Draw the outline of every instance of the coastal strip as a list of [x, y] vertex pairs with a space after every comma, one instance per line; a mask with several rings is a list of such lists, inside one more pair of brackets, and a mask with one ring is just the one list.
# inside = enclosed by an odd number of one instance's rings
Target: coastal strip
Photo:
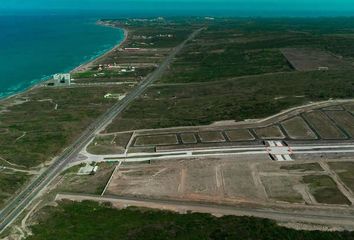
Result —
[[[95, 63], [105, 57], [109, 54], [121, 47], [126, 41], [130, 32], [127, 29], [123, 28], [119, 28], [119, 29], [123, 30], [124, 36], [122, 41], [121, 41], [111, 49], [98, 56], [91, 60], [76, 67], [69, 72], [73, 73], [85, 71]], [[50, 79], [46, 79], [48, 80], [41, 81], [29, 87], [28, 88], [10, 95], [0, 98], [0, 104], [2, 104], [11, 99], [22, 95], [40, 87]], [[105, 27], [118, 28], [116, 27], [105, 23], [100, 20], [99, 20], [95, 23], [98, 25], [105, 26]]]
[[[70, 71], [70, 73], [72, 73], [83, 72], [87, 70], [91, 67], [98, 61], [104, 58], [108, 55], [121, 47], [126, 41], [128, 37], [129, 33], [129, 31], [125, 28], [119, 28], [123, 30], [124, 35], [123, 39], [120, 43], [116, 45], [110, 50], [109, 50], [103, 54], [87, 62], [82, 64]], [[115, 28], [117, 28], [109, 24], [107, 24], [99, 20], [97, 23], [99, 25], [107, 27]]]

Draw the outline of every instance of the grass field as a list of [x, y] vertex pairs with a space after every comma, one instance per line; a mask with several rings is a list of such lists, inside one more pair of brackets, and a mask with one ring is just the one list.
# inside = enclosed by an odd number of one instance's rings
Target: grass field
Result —
[[197, 138], [196, 140], [195, 134], [191, 133], [185, 133], [181, 134], [181, 137], [182, 141], [184, 144], [197, 143]]
[[254, 138], [250, 132], [246, 129], [236, 129], [234, 130], [230, 130], [225, 132], [227, 136], [230, 140], [231, 141], [246, 141], [253, 140]]
[[144, 96], [138, 99], [117, 119], [108, 127], [107, 132], [113, 132], [138, 129], [171, 127], [176, 126], [188, 126], [209, 124], [215, 121], [226, 120], [240, 120], [266, 117], [293, 106], [301, 105], [310, 101], [328, 100], [330, 98], [349, 98], [354, 97], [354, 91], [351, 90], [353, 82], [351, 71], [344, 72], [338, 71], [321, 72], [284, 73], [262, 76], [245, 77], [227, 81], [200, 84], [160, 86], [151, 87]]
[[98, 136], [94, 139], [92, 143], [87, 147], [87, 151], [92, 154], [102, 155], [107, 154], [119, 154], [124, 153], [127, 145], [130, 139], [132, 134], [130, 133], [124, 133], [120, 134], [117, 134]]
[[345, 105], [345, 108], [353, 114], [354, 114], [354, 104], [349, 104]]
[[343, 111], [326, 111], [327, 115], [336, 122], [336, 124], [344, 130], [350, 137], [354, 137], [354, 116], [347, 112]]
[[282, 176], [268, 176], [266, 177], [262, 177], [261, 179], [266, 191], [268, 197], [273, 200], [286, 202], [293, 203], [303, 203], [304, 201], [302, 197], [298, 192], [294, 190], [294, 186], [297, 182], [296, 177]]
[[350, 203], [346, 197], [339, 191], [334, 181], [329, 176], [323, 175], [309, 175], [303, 177], [303, 182], [309, 186], [311, 194], [315, 197], [316, 201], [320, 203], [331, 204], [343, 204], [347, 205], [350, 204]]
[[278, 126], [270, 126], [263, 128], [255, 129], [255, 131], [258, 137], [262, 139], [282, 139], [286, 137], [284, 135]]
[[199, 132], [198, 134], [202, 142], [208, 143], [209, 142], [224, 142], [225, 140], [221, 132]]
[[304, 115], [308, 121], [320, 136], [324, 139], [345, 139], [346, 135], [335, 126], [325, 114], [319, 111], [312, 111], [314, 112], [307, 113]]
[[302, 118], [298, 116], [282, 122], [282, 125], [289, 136], [294, 139], [317, 139], [317, 137], [314, 132], [313, 132]]
[[72, 77], [76, 80], [72, 81], [76, 83], [104, 82], [127, 82], [140, 81], [141, 77], [145, 77], [155, 69], [154, 67], [149, 67], [145, 68], [137, 68], [136, 71], [132, 72], [124, 73], [119, 72], [119, 70], [104, 70], [102, 71], [92, 70], [85, 72], [81, 72], [75, 73]]
[[75, 193], [94, 194], [101, 194], [105, 187], [115, 167], [115, 164], [105, 163], [101, 163], [97, 165], [98, 167], [98, 172], [94, 175], [77, 175], [78, 170], [82, 166], [77, 166], [69, 169], [64, 173], [62, 179], [56, 189], [56, 191], [61, 192], [71, 192]]
[[296, 240], [310, 239], [314, 240], [335, 239], [339, 240], [350, 239], [354, 237], [353, 233], [343, 232], [298, 231], [278, 226], [274, 221], [249, 217], [244, 217], [226, 216], [219, 218], [207, 214], [193, 213], [180, 215], [172, 212], [144, 209], [129, 208], [123, 210], [113, 209], [107, 206], [85, 201], [81, 203], [65, 202], [61, 202], [58, 207], [47, 207], [43, 209], [37, 215], [39, 223], [31, 227], [34, 234], [28, 237], [29, 240], [66, 239], [76, 239], [74, 240], [87, 239], [131, 239], [159, 240], [166, 239], [197, 239], [201, 240], [212, 239], [246, 239], [269, 240], [287, 239]]
[[136, 138], [134, 146], [143, 146], [141, 147], [154, 145], [158, 146], [165, 145], [170, 145], [177, 144], [178, 142], [176, 135], [172, 134], [168, 135], [159, 135], [143, 136], [139, 136]]

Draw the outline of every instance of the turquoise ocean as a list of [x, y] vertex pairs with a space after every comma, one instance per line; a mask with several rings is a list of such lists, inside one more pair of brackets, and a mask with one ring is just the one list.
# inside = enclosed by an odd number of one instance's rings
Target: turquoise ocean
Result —
[[100, 26], [96, 24], [97, 18], [90, 15], [58, 14], [48, 14], [43, 14], [0, 15], [0, 99], [24, 90], [43, 80], [47, 79], [54, 73], [70, 71], [77, 66], [90, 60], [104, 53], [112, 48], [123, 40], [124, 34], [122, 30], [108, 27]]

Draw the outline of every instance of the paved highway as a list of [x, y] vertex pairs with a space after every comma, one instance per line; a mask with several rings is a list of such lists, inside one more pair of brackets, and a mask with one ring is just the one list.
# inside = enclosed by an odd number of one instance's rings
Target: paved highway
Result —
[[84, 131], [82, 135], [56, 159], [54, 163], [49, 167], [32, 182], [24, 188], [24, 190], [8, 203], [0, 212], [0, 234], [21, 214], [36, 197], [65, 167], [68, 163], [72, 161], [85, 146], [85, 145], [89, 143], [100, 130], [104, 128], [128, 106], [132, 101], [138, 97], [155, 81], [161, 77], [161, 76], [175, 57], [182, 49], [186, 43], [194, 38], [203, 28], [195, 31], [182, 43], [171, 51], [168, 57], [160, 64], [158, 68], [143, 81], [122, 100], [114, 105], [104, 114], [100, 117]]

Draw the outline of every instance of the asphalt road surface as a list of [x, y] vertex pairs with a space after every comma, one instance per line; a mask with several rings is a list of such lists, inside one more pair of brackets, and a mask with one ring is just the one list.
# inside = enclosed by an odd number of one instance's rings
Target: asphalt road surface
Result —
[[[86, 162], [90, 162], [94, 161], [98, 162], [107, 161], [141, 162], [152, 160], [162, 160], [171, 159], [201, 157], [219, 156], [242, 155], [262, 155], [266, 156], [270, 154], [269, 147], [258, 145], [249, 146], [221, 147], [215, 147], [178, 149], [167, 151], [162, 151], [154, 153], [134, 153], [110, 155], [91, 155], [86, 159], [82, 161], [73, 162], [75, 165]], [[354, 144], [343, 144], [321, 145], [314, 145], [304, 144], [302, 145], [298, 145], [291, 147], [279, 147], [280, 149], [287, 148], [285, 150], [290, 151], [287, 153], [291, 155], [302, 154], [329, 154], [333, 153], [340, 154], [354, 154]], [[274, 147], [272, 151], [276, 151], [278, 147]]]
[[131, 102], [142, 94], [152, 83], [160, 78], [164, 72], [172, 62], [175, 57], [183, 48], [186, 43], [194, 38], [203, 28], [195, 31], [182, 43], [171, 51], [168, 57], [160, 64], [158, 68], [143, 81], [131, 92], [122, 100], [118, 102], [92, 124], [88, 129], [84, 131], [82, 135], [57, 158], [53, 164], [49, 167], [33, 181], [29, 185], [25, 187], [23, 191], [10, 201], [0, 212], [0, 234], [19, 216], [38, 195], [65, 167], [68, 163], [72, 161], [85, 146], [87, 144], [94, 138], [95, 134], [105, 127], [127, 107]]

